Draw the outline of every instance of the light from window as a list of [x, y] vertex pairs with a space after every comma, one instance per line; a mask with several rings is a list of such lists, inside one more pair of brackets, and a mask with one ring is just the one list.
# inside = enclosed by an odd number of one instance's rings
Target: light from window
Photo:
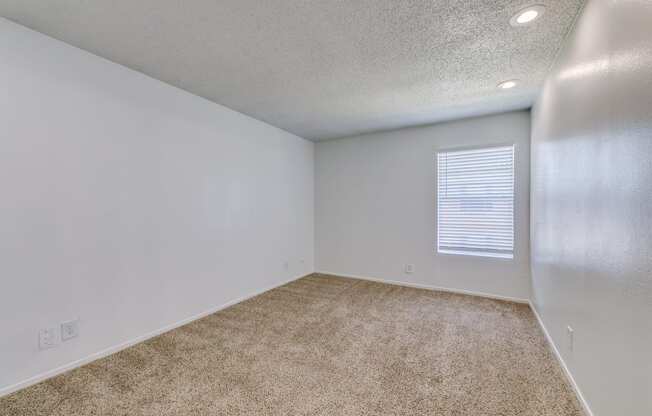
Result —
[[438, 252], [443, 253], [509, 258], [513, 258], [514, 225], [514, 146], [506, 146], [467, 150], [438, 152], [437, 157], [438, 186], [437, 195], [438, 239]]

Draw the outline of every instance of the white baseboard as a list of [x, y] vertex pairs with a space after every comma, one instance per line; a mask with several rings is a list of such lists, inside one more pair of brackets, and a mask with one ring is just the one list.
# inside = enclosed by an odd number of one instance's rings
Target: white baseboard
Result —
[[534, 304], [530, 301], [529, 303], [530, 307], [534, 314], [543, 333], [563, 371], [580, 403], [587, 416], [593, 416], [593, 413], [589, 405], [576, 382], [553, 340], [546, 328]]
[[7, 395], [56, 376], [68, 371], [82, 366], [91, 362], [105, 357], [162, 334], [207, 316], [268, 291], [304, 277], [308, 275], [302, 275], [284, 281], [280, 283], [254, 292], [250, 294], [230, 301], [226, 303], [197, 314], [143, 335], [100, 351], [92, 354], [86, 357], [42, 373], [17, 383], [0, 389], [0, 398]]
[[525, 304], [530, 304], [529, 300], [525, 299], [486, 293], [452, 288], [441, 287], [407, 282], [382, 279], [363, 276], [346, 274], [324, 271], [316, 271], [315, 274], [320, 274], [336, 276], [383, 283], [393, 285], [437, 291], [467, 295], [506, 301]]

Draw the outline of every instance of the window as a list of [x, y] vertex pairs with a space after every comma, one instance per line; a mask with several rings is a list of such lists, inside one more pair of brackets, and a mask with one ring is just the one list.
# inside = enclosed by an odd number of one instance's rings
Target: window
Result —
[[514, 223], [513, 219], [514, 203], [514, 146], [504, 146], [478, 149], [438, 152], [437, 157], [438, 184], [437, 195], [438, 235], [437, 248], [440, 253], [458, 254], [509, 258], [513, 258]]

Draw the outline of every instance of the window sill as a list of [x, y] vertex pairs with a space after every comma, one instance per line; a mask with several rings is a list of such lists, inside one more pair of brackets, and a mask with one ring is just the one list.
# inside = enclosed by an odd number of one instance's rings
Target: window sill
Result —
[[494, 253], [488, 252], [479, 252], [456, 250], [439, 250], [438, 248], [437, 253], [442, 254], [446, 254], [459, 255], [479, 257], [496, 258], [511, 260], [514, 258], [513, 254]]

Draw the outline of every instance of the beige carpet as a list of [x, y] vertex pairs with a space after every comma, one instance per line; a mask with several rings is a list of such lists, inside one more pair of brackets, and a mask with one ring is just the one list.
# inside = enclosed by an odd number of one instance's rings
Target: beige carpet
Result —
[[581, 415], [578, 405], [544, 339], [532, 313], [526, 305], [314, 274], [118, 353], [1, 399], [0, 415], [84, 415], [358, 415], [509, 416], [514, 415], [547, 416]]

